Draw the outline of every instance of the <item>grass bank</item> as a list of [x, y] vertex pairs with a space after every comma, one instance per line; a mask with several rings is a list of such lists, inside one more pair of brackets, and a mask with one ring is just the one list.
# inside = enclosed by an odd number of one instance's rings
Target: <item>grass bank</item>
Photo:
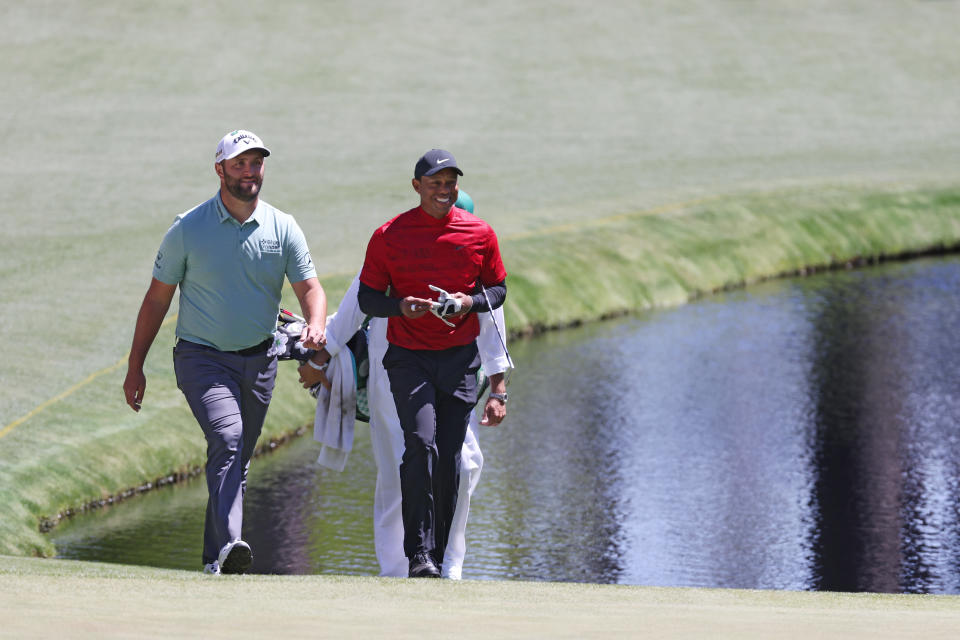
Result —
[[422, 637], [426, 619], [434, 630], [452, 630], [461, 638], [518, 637], [580, 638], [585, 637], [760, 638], [904, 638], [921, 632], [925, 638], [953, 638], [960, 623], [960, 597], [656, 588], [603, 585], [493, 581], [435, 581], [329, 576], [250, 576], [213, 578], [194, 572], [69, 561], [50, 561], [0, 556], [0, 616], [10, 637], [50, 638], [159, 637], [274, 637], [281, 634], [302, 637]]
[[741, 286], [768, 278], [875, 262], [923, 253], [954, 250], [960, 240], [960, 191], [957, 187], [923, 188], [858, 189], [845, 186], [824, 187], [723, 196], [667, 206], [633, 214], [612, 216], [513, 237], [506, 243], [509, 277], [508, 321], [516, 331], [552, 328], [638, 310], [679, 304], [718, 290]]
[[[502, 250], [510, 273], [506, 317], [513, 334], [524, 334], [644, 309], [679, 304], [710, 292], [784, 274], [926, 252], [950, 250], [960, 245], [960, 188], [925, 186], [865, 190], [835, 187], [731, 195], [543, 229], [536, 233], [518, 233], [502, 237]], [[123, 404], [120, 389], [125, 370], [123, 360], [78, 382], [69, 392], [49, 400], [22, 419], [1, 428], [0, 464], [0, 554], [51, 556], [55, 551], [41, 530], [56, 523], [58, 516], [128, 496], [194, 472], [204, 461], [202, 438], [174, 382], [169, 348], [174, 341], [172, 321], [165, 323], [147, 362], [148, 389], [143, 411], [136, 415]], [[294, 367], [284, 365], [261, 442], [265, 447], [312, 420], [312, 399], [296, 384]], [[353, 274], [325, 277], [324, 283], [335, 302]]]

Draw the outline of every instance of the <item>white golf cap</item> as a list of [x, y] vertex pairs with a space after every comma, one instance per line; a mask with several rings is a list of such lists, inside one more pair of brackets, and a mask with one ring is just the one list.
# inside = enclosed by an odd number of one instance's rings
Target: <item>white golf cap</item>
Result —
[[220, 141], [217, 146], [215, 160], [216, 163], [233, 158], [246, 151], [253, 149], [260, 149], [265, 157], [270, 155], [270, 151], [263, 144], [260, 138], [250, 131], [244, 130], [235, 130], [225, 135]]

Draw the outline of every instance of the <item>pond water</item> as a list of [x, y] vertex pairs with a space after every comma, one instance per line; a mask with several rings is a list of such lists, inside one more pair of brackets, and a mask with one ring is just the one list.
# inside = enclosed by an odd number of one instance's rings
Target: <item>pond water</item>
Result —
[[[947, 257], [770, 282], [671, 309], [513, 342], [510, 349], [518, 368], [511, 380], [509, 416], [504, 426], [480, 431], [486, 463], [470, 512], [464, 578], [569, 581], [646, 585], [960, 594], [960, 346], [954, 332], [960, 325], [960, 258]], [[374, 470], [367, 427], [358, 423], [357, 440], [346, 470], [338, 474], [315, 465], [317, 448], [307, 436], [253, 462], [247, 496], [245, 536], [255, 550], [254, 571], [272, 573], [332, 573], [377, 575], [371, 523]], [[198, 569], [205, 493], [202, 481], [192, 481], [64, 522], [51, 533], [61, 557]]]

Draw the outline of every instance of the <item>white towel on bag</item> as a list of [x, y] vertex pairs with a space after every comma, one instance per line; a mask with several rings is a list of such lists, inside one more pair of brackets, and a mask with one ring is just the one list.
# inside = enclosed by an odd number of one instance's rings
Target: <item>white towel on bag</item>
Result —
[[349, 349], [342, 349], [330, 359], [326, 374], [331, 383], [331, 390], [321, 387], [318, 393], [314, 425], [314, 440], [322, 444], [317, 463], [339, 472], [343, 471], [353, 444], [356, 409], [356, 384], [352, 354]]

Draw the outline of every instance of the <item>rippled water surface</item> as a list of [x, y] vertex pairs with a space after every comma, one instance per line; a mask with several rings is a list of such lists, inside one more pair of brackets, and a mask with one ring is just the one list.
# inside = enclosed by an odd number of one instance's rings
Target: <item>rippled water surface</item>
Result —
[[[511, 350], [519, 370], [511, 378], [508, 423], [480, 433], [486, 464], [470, 513], [465, 578], [576, 581], [654, 585], [896, 592], [960, 593], [960, 370], [960, 260], [948, 257], [774, 282], [714, 297], [679, 308], [512, 343]], [[245, 536], [254, 547], [256, 572], [377, 574], [371, 527], [374, 468], [366, 426], [358, 423], [358, 439], [346, 471], [339, 474], [316, 466], [316, 446], [307, 437], [253, 462], [247, 497]], [[59, 526], [52, 534], [62, 557], [198, 569], [205, 488], [196, 481], [147, 495]]]

